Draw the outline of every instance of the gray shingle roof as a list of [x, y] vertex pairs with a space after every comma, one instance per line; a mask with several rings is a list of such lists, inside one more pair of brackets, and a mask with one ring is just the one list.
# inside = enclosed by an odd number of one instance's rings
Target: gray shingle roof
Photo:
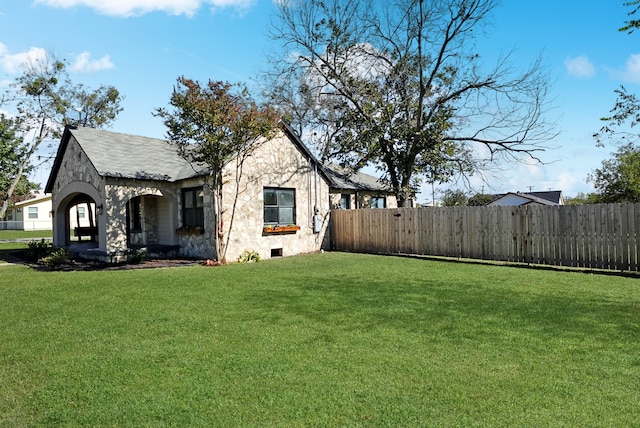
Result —
[[516, 195], [530, 200], [537, 203], [544, 205], [559, 205], [563, 203], [562, 192], [560, 191], [542, 191], [540, 192], [510, 192], [503, 194], [499, 194], [493, 195], [493, 202], [508, 195]]
[[[77, 128], [67, 127], [64, 132], [45, 190], [51, 192], [69, 141], [72, 138], [76, 140], [91, 162], [101, 176], [155, 180], [177, 181], [197, 176], [208, 174], [208, 170], [204, 165], [196, 169], [176, 153], [176, 149], [164, 140], [120, 133], [90, 128]], [[281, 122], [285, 134], [301, 152], [315, 164], [318, 165], [318, 161], [287, 124]], [[330, 181], [324, 168], [319, 167], [318, 171], [326, 180]]]
[[562, 192], [560, 191], [542, 191], [540, 192], [529, 192], [527, 193], [528, 195], [547, 200], [556, 204], [560, 204], [560, 203], [562, 199]]
[[323, 167], [326, 174], [330, 180], [330, 187], [341, 190], [369, 191], [390, 192], [391, 190], [389, 186], [381, 182], [377, 177], [361, 172], [350, 172], [336, 164], [330, 164]]
[[202, 174], [204, 170], [195, 171], [189, 163], [177, 154], [176, 149], [164, 140], [89, 128], [68, 129], [101, 176], [155, 180], [177, 181]]

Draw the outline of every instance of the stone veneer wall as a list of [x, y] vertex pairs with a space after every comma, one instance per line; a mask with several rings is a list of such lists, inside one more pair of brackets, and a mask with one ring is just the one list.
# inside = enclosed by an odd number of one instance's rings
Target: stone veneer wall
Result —
[[[245, 250], [258, 252], [263, 259], [271, 257], [272, 250], [281, 251], [283, 256], [287, 256], [318, 251], [328, 245], [329, 195], [329, 186], [320, 173], [316, 173], [313, 165], [282, 132], [277, 138], [262, 143], [244, 163], [238, 185], [236, 185], [237, 162], [231, 162], [225, 170], [224, 204], [226, 208], [224, 216], [225, 234], [232, 227], [226, 258], [227, 262], [234, 262]], [[263, 190], [267, 187], [295, 188], [296, 223], [301, 229], [292, 234], [264, 234]], [[313, 233], [313, 218], [316, 199], [322, 224], [320, 233]], [[236, 207], [232, 226], [231, 219], [236, 190], [238, 190]]]
[[[197, 231], [179, 231], [177, 236], [180, 247], [180, 255], [187, 257], [215, 259], [215, 213], [213, 205], [213, 198], [209, 187], [205, 185], [202, 178], [181, 182], [180, 189], [184, 188], [197, 187], [202, 186], [204, 193], [203, 201], [204, 205], [204, 234]], [[182, 210], [180, 207], [177, 212], [178, 218], [178, 225], [182, 226]], [[179, 208], [181, 205], [181, 189], [178, 193]]]
[[[93, 198], [97, 205], [104, 204], [105, 197], [104, 182], [87, 157], [75, 139], [71, 138], [68, 143], [65, 156], [62, 160], [52, 188], [52, 209], [54, 214], [53, 223], [53, 245], [59, 247], [65, 246], [68, 232], [66, 221], [66, 205], [73, 196], [80, 193], [86, 194]], [[97, 216], [96, 220], [99, 234], [99, 248], [104, 251], [106, 244], [104, 233], [105, 229], [105, 224], [103, 216]]]
[[71, 138], [66, 149], [65, 156], [61, 163], [53, 188], [52, 194], [56, 195], [59, 201], [61, 191], [72, 182], [81, 182], [89, 184], [99, 192], [102, 197], [104, 196], [103, 190], [103, 183], [102, 179], [89, 160], [75, 139]]
[[[174, 239], [170, 242], [162, 242], [163, 244], [180, 246], [179, 254], [186, 257], [205, 258], [214, 258], [215, 248], [213, 241], [214, 231], [213, 222], [214, 215], [213, 213], [212, 198], [207, 186], [203, 186], [204, 195], [204, 210], [205, 228], [204, 233], [182, 231], [178, 230], [182, 224], [181, 195], [181, 189], [185, 188], [202, 186], [202, 179], [196, 179], [175, 183], [126, 179], [109, 179], [106, 188], [107, 198], [110, 202], [106, 211], [107, 219], [108, 252], [120, 251], [126, 248], [127, 237], [126, 216], [126, 203], [135, 196], [148, 195], [153, 195], [167, 198], [171, 205], [171, 213], [172, 219], [168, 223], [169, 233]], [[166, 231], [153, 230], [153, 225], [148, 225], [151, 233], [167, 235]], [[151, 214], [147, 212], [147, 218], [152, 218]], [[161, 223], [156, 220], [156, 228]]]

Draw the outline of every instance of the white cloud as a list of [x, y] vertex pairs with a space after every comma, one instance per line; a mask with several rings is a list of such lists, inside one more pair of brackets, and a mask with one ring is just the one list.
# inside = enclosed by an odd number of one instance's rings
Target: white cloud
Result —
[[8, 73], [14, 74], [20, 71], [25, 65], [39, 61], [45, 61], [47, 57], [46, 49], [33, 47], [27, 51], [14, 54], [10, 54], [4, 45], [0, 44], [0, 68], [1, 68]]
[[[0, 42], [0, 69], [9, 74], [19, 74], [27, 65], [39, 63], [46, 64], [48, 60], [48, 54], [45, 48], [41, 48], [33, 47], [26, 51], [13, 54], [9, 52], [5, 45]], [[75, 61], [70, 68], [73, 72], [88, 73], [115, 68], [108, 55], [96, 60], [91, 60], [91, 54], [86, 51], [78, 55]]]
[[181, 15], [192, 16], [204, 5], [209, 5], [213, 11], [220, 8], [234, 8], [241, 11], [245, 10], [252, 6], [256, 0], [36, 0], [36, 3], [58, 8], [68, 8], [82, 6], [91, 8], [102, 14], [111, 16], [124, 17], [137, 16], [152, 12], [163, 12], [172, 15]]
[[626, 65], [621, 77], [624, 81], [633, 83], [640, 84], [640, 54], [632, 54], [627, 60]]
[[586, 175], [583, 177], [577, 177], [573, 174], [569, 172], [561, 172], [556, 178], [556, 179], [551, 187], [562, 190], [567, 194], [574, 194], [578, 192], [577, 187], [583, 187], [586, 180]]
[[72, 65], [71, 70], [76, 72], [87, 73], [110, 69], [114, 67], [114, 65], [111, 61], [109, 56], [106, 55], [99, 59], [91, 62], [91, 56], [89, 52], [85, 51], [80, 54]]
[[564, 64], [568, 74], [575, 77], [585, 78], [589, 78], [595, 76], [595, 69], [593, 65], [590, 61], [588, 57], [583, 55], [573, 58], [569, 58], [565, 60]]

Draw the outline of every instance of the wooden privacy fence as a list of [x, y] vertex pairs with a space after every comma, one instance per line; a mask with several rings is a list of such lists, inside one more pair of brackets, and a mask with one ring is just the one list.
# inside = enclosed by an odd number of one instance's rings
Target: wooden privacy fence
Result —
[[600, 205], [550, 206], [531, 205], [514, 207], [461, 207], [335, 210], [331, 214], [331, 234], [332, 246], [334, 250], [383, 254], [413, 254], [552, 265], [617, 270], [639, 271], [640, 204], [604, 204]]

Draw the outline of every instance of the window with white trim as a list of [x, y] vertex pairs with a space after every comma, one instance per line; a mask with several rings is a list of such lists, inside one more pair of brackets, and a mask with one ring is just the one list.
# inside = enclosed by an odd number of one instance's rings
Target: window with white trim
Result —
[[373, 208], [386, 208], [386, 198], [383, 196], [372, 196], [370, 202], [370, 207]]

